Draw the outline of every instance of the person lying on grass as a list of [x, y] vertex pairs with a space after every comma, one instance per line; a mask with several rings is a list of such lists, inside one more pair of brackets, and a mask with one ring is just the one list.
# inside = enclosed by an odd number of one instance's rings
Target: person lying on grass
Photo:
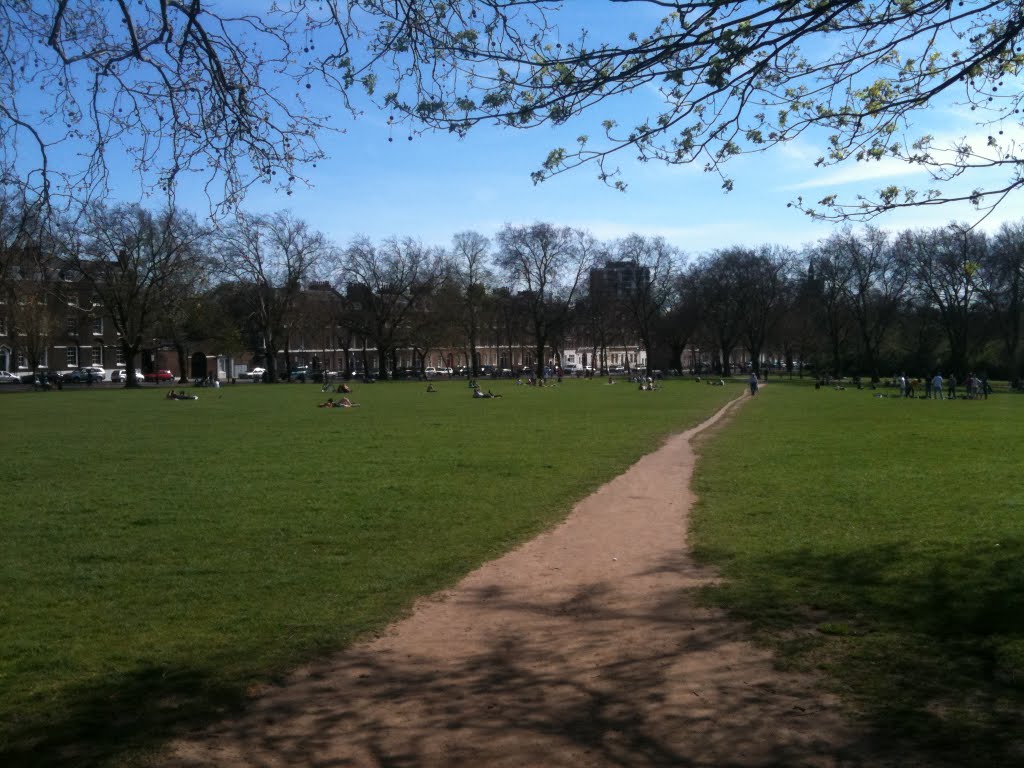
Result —
[[360, 404], [353, 403], [348, 397], [343, 397], [336, 401], [332, 398], [330, 398], [325, 402], [318, 404], [317, 408], [345, 408], [358, 407]]

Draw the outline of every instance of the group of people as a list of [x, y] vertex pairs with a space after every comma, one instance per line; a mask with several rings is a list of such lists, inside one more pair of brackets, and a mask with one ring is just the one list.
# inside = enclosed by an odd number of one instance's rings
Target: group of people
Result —
[[[939, 372], [932, 377], [926, 377], [923, 383], [920, 379], [912, 379], [903, 374], [895, 378], [901, 397], [910, 398], [915, 398], [923, 388], [923, 399], [957, 399], [957, 377], [952, 373], [946, 380]], [[992, 391], [991, 387], [986, 376], [979, 376], [971, 372], [966, 378], [961, 399], [986, 399]]]

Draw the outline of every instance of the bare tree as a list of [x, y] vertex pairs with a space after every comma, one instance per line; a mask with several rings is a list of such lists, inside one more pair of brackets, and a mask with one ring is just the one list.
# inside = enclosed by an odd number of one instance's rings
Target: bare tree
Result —
[[1020, 378], [1022, 367], [1020, 352], [1021, 334], [1024, 317], [1024, 223], [1003, 225], [992, 240], [989, 256], [979, 273], [979, 289], [991, 312], [1002, 341], [1008, 377], [1013, 381]]
[[136, 386], [134, 361], [166, 313], [170, 313], [201, 279], [203, 272], [200, 262], [208, 234], [191, 215], [172, 207], [156, 214], [136, 205], [106, 206], [97, 204], [87, 209], [84, 229], [76, 223], [66, 222], [65, 257], [67, 263], [91, 290], [91, 296], [105, 314], [111, 318], [118, 333], [128, 373], [128, 386]]
[[269, 381], [276, 381], [278, 377], [277, 352], [288, 347], [288, 325], [299, 294], [309, 280], [315, 278], [329, 256], [331, 247], [323, 234], [310, 228], [307, 223], [286, 211], [270, 215], [238, 214], [232, 222], [217, 233], [219, 266], [225, 276], [238, 285], [246, 299], [252, 316], [261, 335], [261, 351], [265, 357]]
[[741, 318], [740, 311], [743, 258], [743, 252], [738, 249], [723, 249], [703, 257], [689, 267], [686, 276], [694, 302], [700, 310], [700, 328], [714, 346], [718, 372], [725, 376], [730, 375], [732, 354], [741, 335]]
[[903, 309], [910, 284], [910, 263], [904, 250], [893, 246], [884, 232], [870, 228], [859, 236], [848, 230], [836, 236], [834, 242], [837, 248], [836, 257], [848, 261], [850, 279], [846, 282], [850, 312], [859, 332], [861, 352], [861, 370], [877, 381], [880, 375], [879, 362], [883, 343], [894, 328]]
[[786, 288], [789, 269], [794, 256], [784, 249], [773, 246], [762, 246], [756, 249], [735, 249], [730, 252], [730, 257], [739, 276], [738, 289], [739, 330], [747, 343], [752, 369], [761, 372], [761, 358], [768, 336], [780, 319], [785, 306]]
[[979, 300], [979, 270], [985, 265], [988, 247], [987, 240], [983, 233], [963, 224], [953, 224], [944, 228], [903, 234], [912, 257], [914, 283], [922, 303], [937, 312], [948, 342], [952, 369], [962, 376], [967, 373], [971, 339], [970, 327], [972, 314]]
[[673, 295], [677, 250], [660, 237], [648, 237], [634, 234], [616, 243], [615, 250], [618, 258], [636, 266], [636, 279], [630, 282], [623, 294], [622, 303], [630, 329], [640, 340], [647, 352], [649, 367], [653, 366], [660, 353], [655, 346], [658, 339], [656, 329]]
[[301, 178], [305, 167], [324, 157], [315, 137], [327, 124], [309, 97], [324, 87], [323, 76], [315, 77], [317, 57], [306, 19], [314, 4], [296, 2], [250, 12], [233, 10], [232, 4], [158, 0], [144, 0], [97, 3], [90, 0], [61, 0], [47, 3], [4, 2], [0, 6], [0, 184], [18, 186], [43, 199], [80, 205], [109, 195], [112, 157], [127, 157], [145, 190], [171, 193], [182, 176], [199, 176], [213, 203], [237, 204], [251, 184], [267, 183], [288, 191]]
[[484, 306], [488, 287], [493, 283], [493, 275], [489, 267], [490, 253], [490, 240], [477, 232], [465, 231], [453, 236], [451, 254], [456, 270], [457, 279], [461, 289], [461, 324], [465, 333], [469, 351], [469, 360], [473, 378], [479, 376], [480, 370], [479, 354], [477, 349], [482, 331]]
[[534, 345], [536, 373], [537, 377], [543, 377], [547, 359], [548, 341], [563, 330], [596, 247], [593, 238], [586, 233], [569, 228], [559, 228], [547, 223], [536, 223], [531, 225], [517, 226], [506, 224], [497, 235], [499, 246], [497, 264], [512, 287], [519, 292], [525, 307], [529, 333]]
[[846, 244], [842, 233], [836, 233], [812, 248], [808, 257], [810, 262], [808, 280], [806, 286], [816, 314], [828, 340], [831, 372], [836, 376], [842, 376], [848, 356], [848, 341], [853, 329], [853, 315], [850, 305], [853, 292], [851, 288], [854, 272], [850, 259], [846, 258]]
[[389, 367], [389, 356], [399, 343], [410, 338], [410, 324], [414, 319], [415, 310], [432, 292], [441, 273], [441, 258], [437, 252], [410, 238], [400, 239], [394, 237], [386, 239], [378, 246], [365, 237], [357, 237], [346, 247], [342, 260], [342, 270], [335, 279], [359, 305], [363, 322], [363, 332], [377, 344], [378, 374], [387, 377]]

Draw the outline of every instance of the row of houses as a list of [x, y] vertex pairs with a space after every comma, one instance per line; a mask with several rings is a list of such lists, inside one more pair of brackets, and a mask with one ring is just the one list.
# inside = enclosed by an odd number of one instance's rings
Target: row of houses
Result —
[[[44, 371], [67, 372], [86, 365], [112, 370], [138, 367], [145, 373], [162, 369], [171, 370], [177, 378], [191, 379], [213, 377], [225, 380], [241, 377], [257, 366], [266, 366], [265, 356], [255, 358], [251, 352], [236, 356], [223, 353], [217, 342], [191, 343], [188, 349], [156, 337], [143, 345], [138, 360], [126, 360], [121, 338], [100, 300], [85, 284], [61, 273], [57, 282], [62, 290], [45, 293], [45, 323], [11, 322], [0, 300], [0, 369], [23, 376]], [[358, 375], [379, 375], [375, 348], [348, 338], [348, 346], [342, 347], [329, 328], [315, 332], [316, 342], [304, 344], [299, 340], [291, 350], [276, 350], [277, 369], [286, 373], [291, 365]], [[602, 350], [578, 345], [563, 349], [541, 362], [544, 367], [578, 370], [646, 367], [646, 352], [635, 344]], [[450, 346], [422, 354], [411, 348], [397, 350], [390, 362], [395, 371], [421, 371], [428, 367], [443, 368], [471, 367], [470, 351]], [[591, 272], [591, 293], [611, 299], [650, 276], [633, 262], [611, 262]], [[529, 345], [484, 343], [477, 348], [478, 364], [500, 370], [538, 367], [534, 351]], [[329, 285], [313, 284], [303, 293], [314, 302], [333, 292]], [[27, 344], [26, 327], [35, 339], [45, 339], [44, 343]]]

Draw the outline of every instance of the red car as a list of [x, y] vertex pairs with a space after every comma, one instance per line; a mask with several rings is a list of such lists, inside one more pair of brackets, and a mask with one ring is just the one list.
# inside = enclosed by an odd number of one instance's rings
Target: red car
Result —
[[147, 382], [160, 382], [173, 381], [175, 377], [171, 370], [161, 369], [149, 373], [145, 373], [143, 378]]

